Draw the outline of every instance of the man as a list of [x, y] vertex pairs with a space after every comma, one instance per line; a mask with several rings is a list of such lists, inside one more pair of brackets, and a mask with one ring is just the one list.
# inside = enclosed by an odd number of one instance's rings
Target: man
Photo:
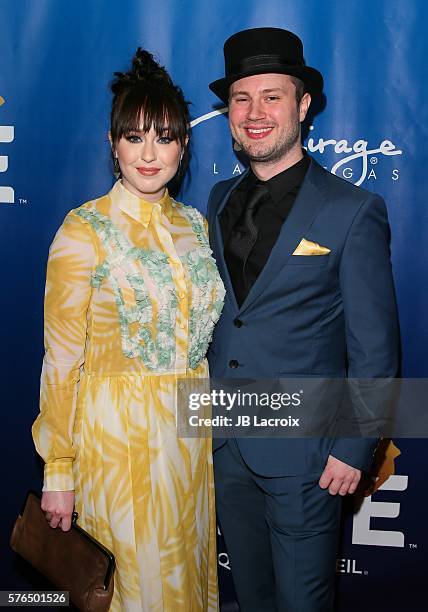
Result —
[[[389, 253], [389, 230], [384, 200], [327, 172], [301, 149], [301, 128], [313, 96], [321, 94], [324, 81], [320, 73], [304, 64], [302, 43], [295, 34], [278, 28], [259, 28], [239, 32], [227, 40], [224, 47], [226, 77], [211, 83], [210, 87], [229, 107], [229, 120], [232, 137], [250, 160], [250, 169], [237, 178], [218, 183], [211, 192], [208, 211], [212, 247], [227, 291], [223, 313], [216, 329], [209, 355], [211, 375], [217, 378], [329, 377], [336, 378], [384, 378], [396, 375], [398, 338], [395, 300]], [[324, 612], [332, 610], [336, 550], [340, 511], [340, 496], [355, 492], [362, 471], [370, 467], [375, 441], [359, 438], [338, 439], [236, 438], [214, 441], [214, 456], [218, 515], [230, 558], [237, 595], [242, 612]], [[366, 421], [371, 418], [369, 405], [367, 414], [360, 414]]]

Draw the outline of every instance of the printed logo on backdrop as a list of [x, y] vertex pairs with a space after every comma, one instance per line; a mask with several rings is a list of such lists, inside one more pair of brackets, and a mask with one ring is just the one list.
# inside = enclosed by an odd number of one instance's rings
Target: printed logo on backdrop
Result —
[[[14, 189], [9, 186], [4, 186], [0, 183], [0, 203], [11, 204], [15, 203]], [[0, 147], [3, 143], [7, 144], [10, 143], [14, 140], [14, 126], [8, 126], [0, 125]], [[7, 173], [9, 163], [8, 156], [0, 154], [0, 173]], [[0, 108], [5, 102], [4, 98], [0, 96]], [[0, 182], [3, 183], [1, 176], [0, 177]]]
[[[386, 158], [402, 155], [402, 151], [390, 139], [385, 139], [375, 145], [362, 138], [352, 142], [345, 139], [335, 139], [316, 136], [315, 129], [311, 124], [309, 137], [305, 148], [311, 153], [328, 154], [332, 152], [340, 158], [329, 169], [332, 173], [348, 180], [359, 186], [366, 180], [389, 179], [395, 181], [399, 180], [399, 169], [391, 165], [385, 166]], [[238, 163], [231, 167], [226, 167], [217, 161], [213, 161], [212, 166], [213, 175], [224, 175], [225, 179], [232, 175], [240, 175], [245, 169]], [[226, 113], [229, 110], [225, 107], [218, 110], [207, 113], [197, 118], [191, 122], [191, 127], [195, 127], [200, 124]]]
[[[352, 543], [358, 545], [405, 548], [406, 546], [404, 533], [395, 529], [381, 530], [372, 528], [371, 518], [382, 518], [395, 519], [399, 517], [400, 511], [400, 502], [384, 500], [380, 501], [373, 501], [372, 494], [365, 498], [358, 512], [354, 515], [353, 522]], [[408, 475], [395, 475], [395, 460], [401, 453], [392, 441], [381, 441], [387, 444], [382, 452], [383, 460], [376, 470], [377, 478], [373, 492], [383, 491], [405, 492], [408, 487]], [[407, 543], [407, 549], [417, 549], [417, 543]]]

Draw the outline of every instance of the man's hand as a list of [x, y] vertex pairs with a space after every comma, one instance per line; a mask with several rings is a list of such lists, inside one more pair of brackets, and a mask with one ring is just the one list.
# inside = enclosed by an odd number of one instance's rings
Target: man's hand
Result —
[[325, 468], [319, 480], [319, 486], [323, 489], [328, 489], [330, 494], [334, 495], [338, 494], [343, 496], [354, 493], [361, 478], [361, 470], [352, 467], [330, 455]]
[[55, 528], [59, 525], [63, 531], [68, 531], [71, 526], [72, 515], [74, 507], [74, 491], [45, 491], [42, 496], [41, 505], [42, 510], [45, 511], [46, 518], [51, 527]]

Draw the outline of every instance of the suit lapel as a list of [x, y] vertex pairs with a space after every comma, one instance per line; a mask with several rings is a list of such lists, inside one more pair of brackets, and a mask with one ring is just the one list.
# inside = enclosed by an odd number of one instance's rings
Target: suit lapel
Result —
[[227, 203], [231, 193], [239, 184], [248, 173], [248, 169], [235, 181], [220, 200], [218, 204], [217, 210], [215, 210], [213, 220], [215, 227], [214, 231], [212, 232], [213, 248], [215, 259], [225, 286], [226, 292], [230, 297], [235, 309], [238, 310], [238, 307], [232, 283], [224, 257], [224, 247], [222, 234], [220, 224], [220, 216], [224, 208]]
[[323, 169], [312, 159], [305, 178], [290, 213], [283, 226], [277, 240], [263, 269], [241, 307], [240, 312], [244, 312], [264, 291], [267, 287], [276, 277], [307, 232], [322, 205], [326, 198], [323, 186]]

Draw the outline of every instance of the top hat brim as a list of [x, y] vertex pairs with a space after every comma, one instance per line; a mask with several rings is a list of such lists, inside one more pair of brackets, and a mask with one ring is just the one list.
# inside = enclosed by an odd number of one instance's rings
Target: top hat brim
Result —
[[236, 74], [229, 75], [225, 78], [219, 79], [209, 84], [209, 87], [223, 102], [228, 103], [230, 85], [236, 81], [246, 77], [269, 73], [284, 74], [296, 77], [302, 80], [305, 86], [306, 91], [313, 96], [321, 94], [323, 89], [323, 77], [319, 71], [309, 66], [286, 66], [281, 64], [275, 65], [274, 64], [269, 66], [255, 67], [249, 70]]

